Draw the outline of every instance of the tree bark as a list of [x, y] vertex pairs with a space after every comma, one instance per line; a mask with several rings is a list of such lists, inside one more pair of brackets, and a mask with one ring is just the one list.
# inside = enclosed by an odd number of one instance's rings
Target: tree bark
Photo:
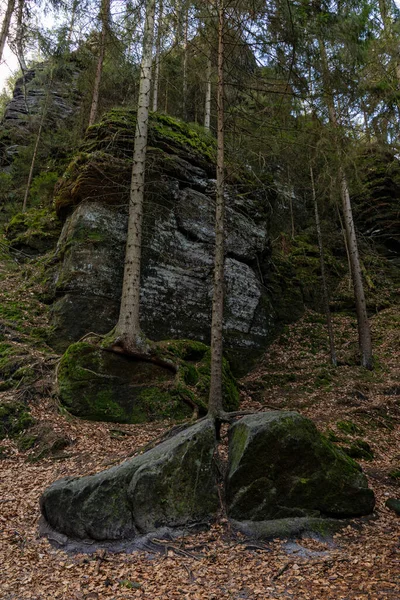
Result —
[[157, 38], [156, 42], [155, 63], [154, 75], [153, 92], [153, 103], [152, 108], [153, 112], [156, 112], [158, 108], [158, 96], [159, 86], [160, 64], [161, 47], [162, 31], [163, 7], [163, 0], [159, 0], [159, 11], [157, 27]]
[[24, 56], [24, 28], [23, 15], [25, 0], [19, 0], [18, 4], [17, 19], [17, 26], [16, 30], [15, 45], [16, 53], [23, 75], [27, 71], [27, 67]]
[[188, 54], [188, 8], [186, 8], [185, 16], [184, 29], [184, 44], [183, 49], [184, 47], [183, 66], [183, 74], [182, 101], [183, 103], [182, 116], [184, 120], [187, 120], [187, 97], [188, 85], [187, 76]]
[[8, 0], [6, 11], [4, 16], [0, 36], [0, 63], [2, 60], [2, 58], [6, 41], [9, 33], [10, 27], [11, 18], [15, 7], [15, 0]]
[[51, 88], [53, 80], [53, 71], [51, 74], [47, 90], [45, 101], [42, 109], [42, 113], [38, 130], [29, 172], [28, 179], [25, 191], [22, 209], [22, 212], [26, 212], [29, 194], [33, 176], [40, 142], [45, 119], [47, 114], [48, 106], [51, 92]]
[[224, 0], [220, 0], [218, 10], [218, 70], [217, 93], [217, 172], [216, 195], [215, 240], [214, 279], [212, 310], [211, 341], [211, 374], [208, 411], [209, 416], [216, 418], [224, 414], [222, 399], [223, 337], [224, 280], [225, 229], [224, 169], [224, 29], [225, 25]]
[[212, 63], [211, 58], [207, 58], [206, 82], [206, 87], [205, 106], [204, 127], [206, 131], [210, 131], [211, 111], [211, 99], [212, 85], [211, 81], [212, 73]]
[[314, 176], [312, 167], [310, 165], [310, 175], [314, 208], [316, 226], [320, 257], [320, 261], [323, 295], [324, 309], [326, 317], [329, 340], [331, 361], [334, 366], [337, 366], [337, 360], [334, 341], [334, 336], [329, 305], [329, 297], [325, 271], [325, 266], [323, 245], [318, 205], [316, 194]]
[[[340, 189], [346, 236], [348, 247], [355, 301], [357, 318], [359, 345], [361, 357], [361, 364], [368, 369], [373, 369], [372, 345], [370, 329], [367, 313], [361, 266], [359, 257], [357, 240], [354, 223], [348, 183], [344, 169], [340, 165], [338, 174], [340, 182]], [[339, 126], [333, 97], [330, 82], [330, 76], [327, 57], [325, 47], [322, 39], [318, 38], [322, 67], [323, 86], [325, 93], [325, 99], [328, 110], [330, 123], [337, 132]], [[337, 140], [337, 151], [340, 159], [341, 150], [339, 140]]]
[[72, 39], [76, 16], [78, 5], [79, 0], [73, 0], [70, 23], [68, 31], [67, 42], [68, 47], [70, 46]]
[[106, 42], [110, 11], [110, 4], [111, 0], [102, 0], [100, 17], [102, 26], [100, 37], [100, 45], [93, 91], [88, 127], [94, 124], [96, 119], [98, 109], [100, 85], [102, 76], [103, 66], [105, 54]]
[[148, 132], [148, 124], [150, 100], [152, 60], [153, 39], [154, 33], [155, 0], [147, 0], [146, 9], [146, 19], [143, 46], [136, 129], [135, 133], [134, 152], [131, 183], [125, 264], [121, 302], [119, 318], [115, 331], [116, 337], [115, 346], [119, 346], [126, 352], [132, 354], [148, 354], [149, 349], [145, 338], [140, 329], [139, 312], [142, 232], [145, 168]]

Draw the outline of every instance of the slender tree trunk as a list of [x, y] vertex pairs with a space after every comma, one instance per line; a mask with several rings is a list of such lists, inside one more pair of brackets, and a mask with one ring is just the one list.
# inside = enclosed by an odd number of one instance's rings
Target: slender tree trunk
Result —
[[211, 111], [211, 98], [212, 86], [211, 82], [212, 72], [212, 63], [211, 58], [207, 58], [206, 82], [206, 87], [205, 106], [204, 127], [206, 131], [210, 131]]
[[212, 311], [211, 338], [211, 373], [208, 414], [214, 418], [223, 415], [222, 392], [223, 338], [224, 279], [225, 229], [224, 171], [224, 29], [225, 25], [224, 0], [220, 0], [218, 10], [218, 70], [217, 93], [217, 173], [216, 196], [215, 241], [214, 280]]
[[71, 13], [70, 23], [68, 31], [67, 42], [68, 48], [71, 43], [74, 29], [76, 16], [78, 5], [79, 0], [73, 0], [72, 8]]
[[2, 60], [2, 58], [6, 41], [9, 33], [11, 19], [15, 6], [15, 0], [8, 0], [8, 2], [1, 29], [0, 38], [0, 63]]
[[[338, 175], [339, 175], [342, 204], [346, 237], [348, 246], [352, 280], [354, 292], [358, 327], [359, 344], [361, 356], [361, 363], [365, 368], [372, 369], [373, 365], [371, 333], [367, 314], [361, 266], [359, 257], [357, 240], [354, 223], [350, 198], [349, 187], [344, 169], [340, 165]], [[335, 106], [330, 83], [330, 76], [326, 51], [323, 41], [320, 37], [318, 40], [321, 58], [323, 83], [325, 94], [325, 100], [328, 108], [330, 123], [337, 132], [338, 127], [338, 123]], [[340, 160], [340, 142], [337, 138], [337, 150]]]
[[23, 75], [27, 71], [27, 67], [24, 56], [24, 22], [23, 15], [25, 0], [19, 0], [18, 4], [17, 19], [17, 23], [15, 43], [16, 53]]
[[154, 30], [155, 0], [147, 0], [146, 9], [146, 20], [143, 44], [137, 118], [135, 138], [129, 208], [128, 227], [124, 275], [119, 319], [115, 330], [116, 336], [115, 345], [121, 347], [125, 352], [133, 354], [147, 354], [149, 350], [147, 343], [141, 331], [139, 317], [140, 289], [141, 254], [145, 169], [146, 158], [151, 84], [152, 56]]
[[310, 175], [314, 208], [316, 226], [320, 257], [320, 263], [323, 293], [324, 310], [326, 315], [327, 325], [329, 340], [331, 361], [334, 366], [337, 366], [337, 360], [334, 341], [334, 336], [329, 305], [329, 297], [325, 271], [325, 266], [323, 245], [319, 214], [318, 205], [316, 194], [314, 176], [312, 167], [310, 165]]
[[163, 9], [163, 0], [159, 0], [159, 11], [157, 29], [156, 49], [155, 56], [155, 68], [154, 72], [153, 95], [153, 103], [152, 108], [153, 112], [156, 112], [158, 108], [158, 96], [159, 86], [160, 64], [161, 47], [162, 31]]
[[110, 10], [110, 0], [102, 0], [100, 17], [101, 19], [102, 26], [100, 38], [100, 45], [95, 78], [92, 99], [91, 107], [88, 126], [94, 125], [96, 118], [98, 109], [100, 85], [102, 76], [103, 66], [105, 54], [106, 42]]
[[45, 100], [44, 104], [42, 108], [42, 113], [38, 130], [31, 163], [30, 168], [29, 174], [23, 201], [22, 212], [25, 212], [27, 208], [28, 199], [34, 172], [37, 156], [44, 124], [47, 114], [49, 101], [51, 92], [51, 88], [53, 80], [53, 71], [51, 74], [48, 86]]
[[183, 106], [182, 115], [184, 120], [187, 120], [187, 97], [188, 85], [187, 76], [188, 54], [188, 7], [185, 14], [184, 31], [184, 46], [183, 69], [183, 83], [182, 94], [183, 94], [182, 98]]

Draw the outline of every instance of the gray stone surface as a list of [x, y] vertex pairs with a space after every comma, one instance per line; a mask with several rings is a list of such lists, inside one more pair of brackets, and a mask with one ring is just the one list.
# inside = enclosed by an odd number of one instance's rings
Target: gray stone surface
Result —
[[[211, 317], [213, 256], [213, 224], [214, 200], [209, 196], [186, 186], [182, 191], [171, 185], [168, 190], [170, 202], [165, 210], [154, 210], [148, 205], [144, 240], [141, 301], [142, 328], [152, 340], [190, 338], [208, 342]], [[54, 280], [56, 299], [53, 308], [55, 330], [52, 344], [61, 351], [88, 332], [107, 333], [117, 321], [122, 281], [127, 217], [126, 210], [94, 201], [83, 201], [67, 219], [58, 246], [59, 263]], [[256, 266], [256, 260], [268, 243], [265, 223], [254, 224], [250, 218], [236, 212], [232, 205], [228, 210], [228, 227], [226, 269], [225, 347], [235, 350], [243, 363], [246, 352], [261, 351], [271, 333], [271, 317], [266, 307], [265, 294]]]
[[216, 482], [213, 467], [213, 455], [215, 443], [215, 430], [211, 420], [205, 420], [187, 429], [142, 455], [132, 458], [117, 466], [95, 475], [78, 478], [68, 478], [57, 481], [45, 490], [41, 498], [41, 511], [49, 526], [60, 534], [79, 539], [110, 540], [131, 539], [167, 526], [177, 528], [208, 522], [215, 517], [219, 504]]
[[245, 417], [233, 425], [230, 430], [229, 453], [229, 462], [226, 480], [226, 495], [228, 516], [238, 521], [263, 521], [287, 518], [300, 518], [325, 516], [337, 518], [359, 516], [371, 513], [374, 507], [374, 494], [368, 487], [366, 478], [357, 464], [320, 434], [313, 423], [298, 413], [273, 411]]

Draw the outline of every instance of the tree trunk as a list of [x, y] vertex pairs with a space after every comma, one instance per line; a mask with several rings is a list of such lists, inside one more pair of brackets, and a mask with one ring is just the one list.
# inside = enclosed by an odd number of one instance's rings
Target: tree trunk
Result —
[[6, 41], [9, 33], [11, 19], [15, 6], [15, 0], [8, 0], [6, 11], [4, 16], [0, 36], [0, 63], [2, 60], [2, 58]]
[[211, 111], [211, 98], [212, 86], [211, 82], [212, 72], [212, 65], [211, 58], [207, 58], [206, 82], [206, 89], [205, 106], [204, 127], [206, 131], [210, 131]]
[[27, 71], [27, 67], [24, 56], [24, 28], [23, 15], [25, 0], [19, 0], [18, 4], [17, 19], [17, 27], [16, 31], [15, 44], [16, 53], [23, 75]]
[[72, 39], [76, 16], [78, 5], [79, 0], [73, 0], [70, 23], [68, 31], [67, 42], [68, 47], [70, 46]]
[[345, 222], [345, 229], [349, 253], [353, 286], [355, 299], [358, 327], [359, 342], [362, 366], [368, 369], [373, 369], [372, 345], [370, 329], [367, 313], [362, 276], [362, 271], [359, 257], [357, 241], [355, 230], [349, 191], [347, 180], [343, 169], [340, 167], [339, 174], [341, 181], [342, 208]]
[[[367, 313], [362, 274], [354, 223], [350, 198], [349, 188], [344, 169], [340, 166], [339, 171], [340, 188], [346, 237], [348, 246], [352, 280], [354, 292], [358, 327], [359, 344], [361, 356], [361, 364], [366, 368], [373, 369], [372, 346], [370, 328]], [[327, 56], [324, 44], [322, 39], [318, 38], [321, 57], [322, 69], [323, 85], [325, 93], [325, 99], [328, 110], [330, 123], [337, 132], [338, 127], [338, 123], [335, 106], [330, 83], [330, 76]], [[340, 159], [341, 150], [340, 147], [340, 140], [337, 139], [337, 151]]]
[[48, 106], [51, 92], [51, 88], [53, 80], [53, 71], [51, 74], [48, 86], [45, 100], [44, 104], [42, 108], [42, 113], [33, 153], [29, 174], [23, 201], [22, 212], [25, 212], [27, 208], [28, 199], [34, 171], [43, 128], [45, 119], [47, 114]]
[[110, 11], [110, 0], [102, 0], [100, 17], [102, 26], [100, 37], [100, 45], [95, 78], [92, 99], [91, 107], [88, 126], [94, 125], [96, 118], [98, 109], [100, 85], [102, 76], [103, 66], [105, 54], [107, 32], [108, 28]]
[[225, 220], [224, 179], [224, 28], [225, 24], [224, 13], [224, 0], [220, 0], [218, 14], [218, 70], [217, 93], [217, 173], [216, 196], [215, 243], [214, 279], [212, 310], [211, 341], [211, 373], [208, 414], [215, 418], [224, 414], [222, 400], [223, 325], [224, 289]]
[[320, 257], [320, 263], [322, 283], [324, 307], [326, 317], [329, 340], [331, 361], [334, 366], [337, 366], [337, 359], [335, 350], [333, 329], [329, 305], [329, 297], [325, 271], [325, 266], [323, 245], [319, 214], [318, 205], [316, 194], [313, 170], [310, 165], [310, 176], [312, 189], [312, 193], [317, 233]]
[[135, 136], [129, 210], [128, 227], [124, 274], [119, 319], [115, 330], [116, 336], [115, 345], [121, 347], [126, 352], [132, 354], [148, 354], [149, 348], [140, 328], [139, 315], [140, 289], [141, 251], [143, 211], [145, 168], [147, 144], [151, 81], [153, 39], [154, 31], [155, 0], [147, 0], [146, 9], [146, 19], [143, 46], [136, 129]]
[[158, 108], [158, 96], [159, 86], [160, 64], [161, 47], [162, 31], [163, 9], [163, 0], [159, 0], [159, 10], [157, 30], [156, 50], [155, 55], [155, 68], [154, 72], [153, 95], [153, 103], [152, 108], [153, 112], [156, 112]]
[[187, 94], [188, 86], [187, 75], [188, 53], [188, 7], [185, 14], [184, 31], [184, 45], [183, 68], [183, 74], [182, 103], [183, 101], [182, 118], [187, 121]]

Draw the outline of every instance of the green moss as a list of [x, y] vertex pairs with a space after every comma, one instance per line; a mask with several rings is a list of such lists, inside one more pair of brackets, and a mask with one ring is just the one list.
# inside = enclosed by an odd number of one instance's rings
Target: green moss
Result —
[[186, 404], [182, 402], [180, 391], [175, 389], [167, 390], [157, 387], [145, 389], [139, 396], [139, 400], [145, 414], [145, 421], [152, 421], [161, 418], [171, 418], [179, 420], [186, 418], [190, 415], [192, 411]]
[[47, 251], [56, 245], [61, 229], [61, 225], [55, 213], [48, 208], [42, 209], [38, 209], [32, 208], [23, 213], [19, 213], [12, 218], [6, 229], [6, 235], [10, 242], [11, 247], [28, 249], [35, 253], [42, 253]]
[[362, 434], [363, 432], [362, 428], [353, 422], [349, 420], [344, 420], [342, 421], [338, 421], [336, 424], [337, 428], [341, 431], [345, 433], [353, 435], [356, 434]]
[[[203, 344], [185, 339], [154, 344], [153, 350], [157, 358], [157, 363], [132, 359], [83, 342], [77, 343], [70, 346], [60, 362], [58, 373], [59, 393], [62, 404], [75, 415], [92, 420], [102, 420], [114, 422], [141, 422], [167, 418], [182, 419], [188, 417], [196, 406], [200, 414], [206, 414], [210, 381], [210, 349]], [[228, 363], [224, 359], [223, 370], [223, 401], [225, 410], [236, 410], [239, 403], [239, 393]], [[168, 368], [168, 365], [174, 366], [174, 370]]]
[[341, 449], [349, 456], [354, 459], [362, 459], [370, 461], [374, 458], [374, 453], [371, 447], [368, 443], [363, 440], [358, 439], [353, 442], [350, 446], [342, 446]]
[[400, 468], [396, 468], [389, 472], [389, 477], [392, 479], [396, 480], [400, 480]]
[[20, 433], [33, 425], [34, 421], [25, 405], [17, 402], [6, 402], [1, 404], [0, 405], [0, 439], [1, 439], [7, 436], [14, 437]]

